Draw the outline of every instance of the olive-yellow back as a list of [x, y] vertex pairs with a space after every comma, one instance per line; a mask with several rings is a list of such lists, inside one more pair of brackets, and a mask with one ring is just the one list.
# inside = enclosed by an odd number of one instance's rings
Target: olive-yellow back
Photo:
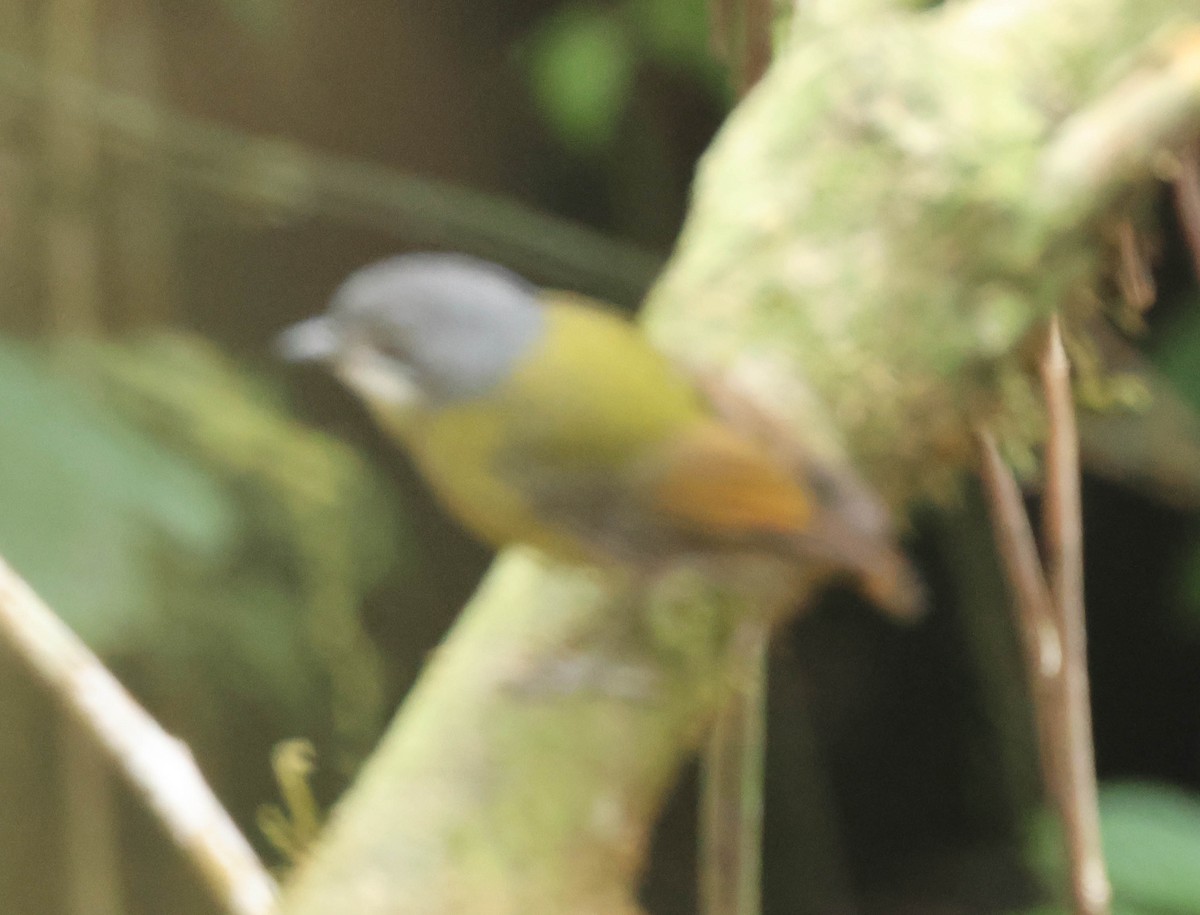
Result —
[[564, 559], [653, 558], [684, 552], [754, 546], [764, 535], [785, 536], [802, 529], [812, 510], [801, 488], [757, 446], [715, 421], [687, 378], [645, 340], [636, 327], [619, 315], [578, 296], [545, 292], [546, 330], [507, 380], [483, 396], [454, 404], [419, 409], [406, 417], [380, 415], [380, 419], [404, 440], [419, 467], [448, 509], [485, 540], [497, 545], [526, 541]]

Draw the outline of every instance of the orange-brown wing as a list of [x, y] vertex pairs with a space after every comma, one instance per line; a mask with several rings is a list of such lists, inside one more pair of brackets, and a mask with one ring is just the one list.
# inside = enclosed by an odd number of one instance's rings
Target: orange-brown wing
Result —
[[763, 448], [718, 423], [698, 423], [691, 432], [672, 442], [657, 458], [646, 482], [657, 510], [683, 528], [702, 535], [712, 534], [715, 539], [801, 533], [812, 518], [814, 507], [804, 490]]

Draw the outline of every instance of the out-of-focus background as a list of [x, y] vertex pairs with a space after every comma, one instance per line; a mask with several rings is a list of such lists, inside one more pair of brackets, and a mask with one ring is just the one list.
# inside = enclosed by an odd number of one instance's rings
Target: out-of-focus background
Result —
[[[281, 864], [255, 813], [279, 799], [269, 760], [277, 741], [302, 735], [317, 748], [316, 795], [326, 805], [344, 788], [489, 560], [445, 518], [353, 399], [322, 374], [279, 365], [269, 343], [284, 324], [317, 311], [346, 272], [392, 251], [451, 247], [502, 261], [536, 279], [633, 306], [674, 240], [695, 163], [733, 100], [724, 68], [712, 55], [704, 0], [445, 0], [439, 3], [254, 0], [5, 0], [0, 3], [0, 552], [98, 650], [165, 726], [188, 742], [215, 788], [268, 859]], [[933, 591], [933, 614], [913, 629], [894, 628], [850, 595], [837, 593], [783, 635], [772, 662], [766, 871], [767, 912], [979, 913], [1030, 909], [1053, 866], [1052, 842], [1036, 815], [1036, 769], [1016, 646], [977, 498], [968, 491], [960, 506], [923, 512], [913, 544]], [[1091, 659], [1098, 754], [1113, 872], [1125, 912], [1200, 913], [1200, 539], [1189, 501], [1089, 478], [1085, 493]], [[8, 650], [0, 647], [0, 909], [11, 915], [110, 915], [217, 911], [164, 836]], [[1165, 197], [1157, 273], [1161, 291], [1141, 343], [1192, 403], [1200, 406], [1200, 307], [1189, 261]], [[643, 898], [655, 915], [693, 912], [693, 788], [688, 777], [665, 812]]]

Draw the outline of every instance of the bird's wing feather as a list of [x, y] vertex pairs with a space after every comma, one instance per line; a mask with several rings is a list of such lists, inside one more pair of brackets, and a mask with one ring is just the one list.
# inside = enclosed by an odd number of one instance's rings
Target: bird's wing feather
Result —
[[648, 472], [647, 479], [656, 509], [685, 529], [710, 532], [736, 539], [793, 534], [802, 531], [813, 515], [813, 505], [799, 485], [761, 447], [718, 424], [705, 421], [677, 441], [673, 441], [655, 461], [659, 464]]

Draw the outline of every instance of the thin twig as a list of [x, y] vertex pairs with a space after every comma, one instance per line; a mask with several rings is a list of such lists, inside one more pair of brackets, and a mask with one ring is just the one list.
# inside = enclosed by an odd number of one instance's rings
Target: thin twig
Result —
[[1067, 359], [1057, 317], [1051, 321], [1048, 347], [1041, 367], [1048, 422], [1046, 495], [1043, 506], [1043, 525], [1046, 533], [1050, 584], [1062, 646], [1063, 666], [1059, 691], [1062, 751], [1060, 755], [1059, 802], [1068, 850], [1071, 890], [1076, 912], [1082, 915], [1101, 915], [1110, 911], [1111, 893], [1102, 851], [1088, 683], [1084, 602], [1082, 525], [1078, 435]]
[[1160, 173], [1166, 149], [1173, 149], [1183, 131], [1191, 129], [1200, 113], [1200, 47], [1191, 31], [1184, 29], [1176, 40], [1105, 93], [1098, 101], [1067, 117], [1058, 127], [1041, 157], [1039, 186], [1034, 195], [1046, 212], [1047, 225], [1078, 226], [1140, 181]]
[[[52, 190], [45, 226], [46, 300], [52, 331], [61, 336], [90, 336], [100, 331], [100, 241], [97, 215], [90, 190], [99, 180], [99, 138], [95, 123], [75, 118], [59, 96], [48, 94], [46, 100], [44, 156]], [[70, 79], [98, 82], [97, 3], [92, 0], [56, 0], [46, 4], [46, 77], [48, 82]]]
[[1200, 155], [1194, 142], [1183, 149], [1179, 154], [1179, 167], [1173, 183], [1173, 197], [1177, 216], [1191, 255], [1195, 275], [1200, 277]]
[[1078, 440], [1067, 360], [1057, 318], [1050, 325], [1049, 345], [1041, 366], [1048, 421], [1047, 481], [1042, 520], [1047, 541], [1049, 581], [1038, 558], [1036, 544], [1019, 490], [988, 429], [979, 430], [983, 478], [1001, 557], [1012, 588], [1026, 652], [1044, 782], [1062, 825], [1073, 908], [1076, 915], [1107, 915], [1112, 899], [1102, 853], [1088, 690], [1083, 590], [1082, 529]]
[[983, 459], [981, 470], [1002, 562], [1015, 594], [1019, 627], [1030, 664], [1031, 683], [1041, 692], [1039, 684], [1058, 675], [1062, 665], [1062, 649], [1054, 619], [1051, 595], [1046, 585], [1038, 555], [1036, 542], [1017, 482], [999, 452], [993, 436], [987, 429], [977, 431]]
[[1002, 564], [1013, 591], [1018, 627], [1026, 657], [1025, 666], [1032, 703], [1043, 787], [1057, 808], [1059, 793], [1058, 741], [1055, 736], [1054, 688], [1062, 668], [1062, 650], [1060, 637], [1054, 621], [1052, 603], [1039, 560], [1036, 543], [1016, 480], [1001, 456], [991, 433], [983, 428], [978, 433], [982, 457], [981, 473]]
[[[123, 304], [120, 326], [140, 328], [172, 324], [178, 317], [176, 310], [179, 304], [180, 227], [183, 217], [162, 173], [151, 169], [125, 169], [106, 177], [109, 192], [114, 194], [112, 213], [115, 254], [114, 264], [121, 287], [113, 299]], [[110, 40], [122, 50], [106, 60], [108, 84], [126, 90], [158, 107], [168, 95], [165, 86], [167, 42], [158, 20], [156, 0], [131, 0], [121, 21], [120, 31]], [[146, 130], [152, 133], [155, 125], [148, 120]]]
[[766, 736], [766, 691], [769, 633], [766, 621], [746, 620], [734, 636], [733, 691], [710, 729], [702, 767], [699, 871], [700, 911], [704, 915], [757, 915], [761, 910], [762, 835], [764, 791], [764, 760]]
[[548, 284], [568, 286], [618, 302], [638, 301], [662, 265], [661, 257], [638, 246], [610, 238], [575, 222], [546, 214], [518, 202], [373, 164], [311, 151], [302, 144], [247, 133], [213, 122], [190, 117], [172, 108], [72, 78], [50, 79], [28, 58], [0, 51], [0, 96], [53, 103], [63, 121], [95, 128], [106, 150], [119, 161], [132, 160], [140, 168], [156, 170], [172, 182], [198, 188], [279, 220], [298, 220], [318, 216], [394, 234], [410, 245], [449, 246], [489, 259], [499, 260]]
[[736, 16], [736, 0], [709, 0], [709, 43], [710, 51], [716, 59], [726, 64], [733, 63], [735, 43], [733, 34]]
[[770, 63], [772, 56], [773, 0], [743, 0], [743, 16], [742, 45], [737, 74], [739, 96], [744, 96], [762, 78]]
[[89, 732], [155, 814], [231, 915], [264, 915], [273, 908], [275, 897], [274, 882], [205, 782], [186, 745], [166, 733], [128, 693], [100, 661], [8, 565], [0, 559], [0, 638], [12, 645], [37, 676]]
[[[1156, 297], [1156, 285], [1145, 252], [1131, 221], [1123, 218], [1118, 225], [1117, 233], [1119, 260], [1118, 281], [1124, 301], [1139, 314], [1145, 313], [1154, 304]], [[1200, 224], [1193, 228], [1198, 233], [1196, 241], [1200, 244]], [[1200, 250], [1193, 246], [1193, 256], [1200, 258]], [[1195, 216], [1200, 221], [1200, 209]], [[1200, 269], [1200, 260], [1196, 262]]]

